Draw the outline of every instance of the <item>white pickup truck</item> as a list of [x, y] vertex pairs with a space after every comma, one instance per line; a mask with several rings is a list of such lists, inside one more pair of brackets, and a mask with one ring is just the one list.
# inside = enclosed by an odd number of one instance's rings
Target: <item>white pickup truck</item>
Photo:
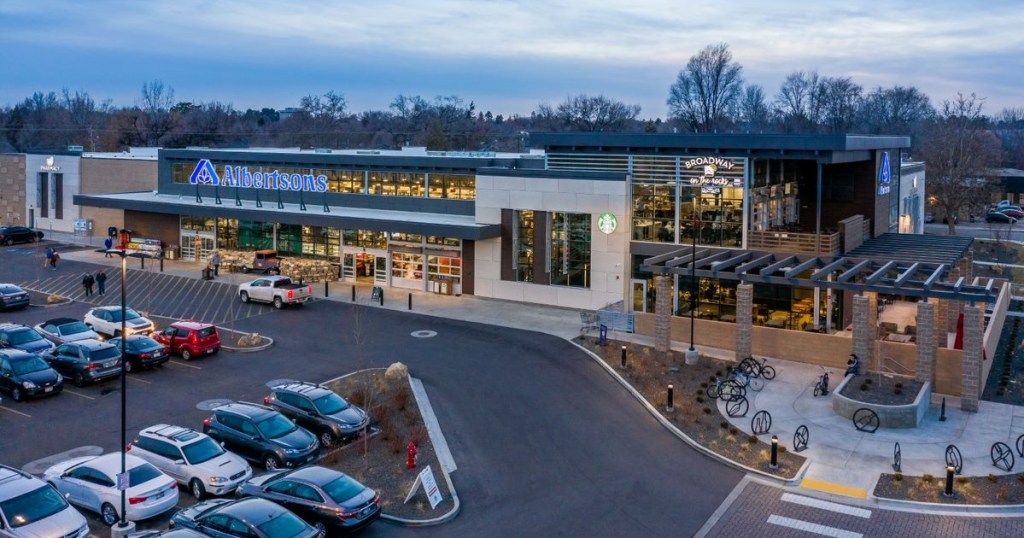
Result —
[[238, 294], [241, 302], [257, 301], [271, 303], [278, 309], [290, 304], [303, 304], [312, 298], [312, 286], [300, 284], [293, 284], [291, 279], [286, 276], [267, 276], [249, 282], [240, 284]]

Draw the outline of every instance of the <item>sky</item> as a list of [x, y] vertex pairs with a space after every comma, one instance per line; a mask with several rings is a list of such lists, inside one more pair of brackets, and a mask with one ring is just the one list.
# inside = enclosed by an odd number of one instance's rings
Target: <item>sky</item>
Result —
[[265, 0], [0, 0], [0, 106], [12, 106], [35, 92], [86, 91], [98, 102], [110, 99], [114, 107], [139, 104], [143, 83], [159, 81], [175, 90], [175, 101], [221, 102], [239, 109], [296, 107], [303, 96], [335, 92], [344, 95], [351, 111], [386, 110], [396, 95], [457, 96], [486, 112], [527, 115], [541, 104], [556, 105], [574, 94], [601, 95], [641, 107], [641, 118], [666, 117], [668, 90], [689, 58], [711, 43], [727, 42], [747, 84], [760, 84], [771, 98], [788, 73], [813, 70], [824, 76], [849, 76], [868, 91], [878, 86], [917, 86], [937, 105], [961, 92], [985, 98], [984, 114], [996, 115], [1003, 107], [1024, 107], [1024, 1], [991, 0], [983, 4], [942, 0], [919, 1], [725, 0], [712, 1], [632, 0], [617, 3], [574, 0], [378, 0], [372, 2]]

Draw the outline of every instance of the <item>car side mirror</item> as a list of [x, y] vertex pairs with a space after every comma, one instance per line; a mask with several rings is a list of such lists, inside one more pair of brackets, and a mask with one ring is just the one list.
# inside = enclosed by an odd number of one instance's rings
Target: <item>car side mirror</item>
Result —
[[177, 465], [183, 465], [185, 462], [185, 460], [183, 459], [178, 459], [173, 462]]

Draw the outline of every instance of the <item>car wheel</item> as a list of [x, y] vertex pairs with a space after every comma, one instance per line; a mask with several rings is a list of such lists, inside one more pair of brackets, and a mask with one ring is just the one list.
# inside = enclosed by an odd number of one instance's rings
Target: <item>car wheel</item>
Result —
[[272, 471], [277, 469], [280, 467], [280, 463], [277, 457], [273, 455], [268, 455], [263, 458], [263, 465], [267, 471]]
[[82, 387], [86, 384], [84, 376], [81, 372], [75, 372], [72, 377], [73, 384], [77, 387]]
[[331, 431], [325, 429], [319, 436], [319, 440], [321, 445], [325, 448], [330, 448], [334, 443], [335, 437]]
[[192, 353], [187, 349], [183, 349], [181, 352], [182, 359], [186, 361], [190, 361], [192, 358]]
[[19, 402], [25, 397], [20, 387], [14, 387], [11, 392], [11, 397], [14, 401]]
[[130, 360], [126, 360], [124, 364], [124, 368], [126, 373], [132, 373], [135, 369], [134, 363]]
[[242, 272], [246, 274], [250, 273], [250, 269], [251, 270], [248, 266], [242, 266]]
[[201, 481], [195, 478], [190, 481], [190, 491], [192, 495], [197, 501], [202, 500], [205, 495], [205, 489]]
[[273, 303], [273, 305], [275, 309], [279, 309], [283, 308], [283, 302], [281, 298], [279, 297], [275, 297]]
[[325, 524], [322, 522], [318, 521], [313, 525], [316, 530], [317, 530], [318, 536], [326, 536], [326, 529], [327, 531]]
[[240, 294], [240, 299], [242, 303], [248, 303], [249, 301], [249, 296], [247, 292], [243, 291]]
[[117, 513], [115, 509], [112, 505], [108, 503], [104, 503], [101, 508], [100, 513], [103, 521], [106, 525], [111, 527], [117, 523], [119, 518]]

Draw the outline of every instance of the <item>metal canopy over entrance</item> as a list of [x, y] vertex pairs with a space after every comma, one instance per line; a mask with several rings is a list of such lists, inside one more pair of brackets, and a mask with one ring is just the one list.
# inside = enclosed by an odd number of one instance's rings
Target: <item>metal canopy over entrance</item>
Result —
[[640, 270], [658, 274], [672, 274], [767, 284], [845, 290], [857, 293], [874, 292], [885, 294], [976, 302], [994, 302], [998, 291], [994, 286], [994, 280], [990, 280], [984, 285], [979, 284], [979, 278], [968, 284], [963, 277], [952, 283], [940, 280], [951, 270], [952, 264], [911, 261], [879, 260], [855, 257], [820, 257], [769, 252], [698, 247], [695, 254], [691, 246], [645, 259]]

